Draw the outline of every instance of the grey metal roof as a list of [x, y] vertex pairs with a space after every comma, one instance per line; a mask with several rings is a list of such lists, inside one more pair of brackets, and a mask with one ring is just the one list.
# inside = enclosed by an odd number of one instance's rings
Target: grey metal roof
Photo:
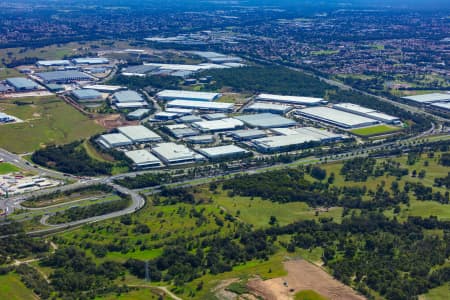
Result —
[[134, 126], [128, 126], [118, 127], [117, 130], [124, 135], [134, 142], [141, 142], [158, 141], [162, 140], [160, 136], [146, 127], [141, 125], [138, 125]]
[[242, 121], [248, 125], [254, 127], [266, 128], [277, 127], [284, 127], [293, 126], [297, 124], [295, 121], [289, 119], [275, 114], [269, 113], [262, 113], [260, 114], [256, 114], [236, 116], [235, 118]]
[[231, 156], [249, 153], [249, 151], [235, 145], [224, 145], [226, 146], [221, 146], [206, 148], [202, 148], [197, 151], [209, 158], [214, 158]]
[[89, 89], [78, 89], [80, 90], [76, 90], [72, 91], [72, 93], [76, 98], [81, 99], [97, 99], [102, 97], [102, 94], [95, 90]]
[[113, 96], [117, 102], [140, 102], [144, 101], [144, 100], [141, 95], [134, 91], [126, 90], [128, 91], [120, 91], [113, 94]]
[[14, 78], [10, 78], [6, 79], [6, 82], [10, 85], [14, 87], [16, 89], [35, 89], [39, 87], [38, 84], [31, 80], [27, 78], [24, 78], [16, 77]]
[[90, 80], [94, 79], [90, 76], [80, 71], [69, 70], [67, 71], [56, 71], [39, 73], [35, 74], [44, 80], [49, 82], [51, 81], [55, 81], [76, 80]]

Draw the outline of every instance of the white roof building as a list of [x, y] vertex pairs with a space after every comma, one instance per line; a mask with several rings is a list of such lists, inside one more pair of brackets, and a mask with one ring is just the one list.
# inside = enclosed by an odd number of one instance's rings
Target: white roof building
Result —
[[120, 133], [113, 133], [109, 134], [105, 134], [100, 136], [97, 140], [99, 144], [108, 149], [119, 147], [132, 145], [133, 143], [131, 140], [124, 135]]
[[244, 126], [244, 124], [242, 121], [232, 118], [224, 118], [226, 119], [207, 121], [195, 122], [191, 125], [203, 132], [214, 132], [223, 131], [234, 130]]
[[418, 95], [404, 97], [402, 98], [409, 100], [414, 101], [418, 103], [426, 104], [436, 102], [450, 102], [450, 94], [442, 93], [432, 93], [428, 94]]
[[147, 150], [135, 150], [133, 151], [129, 151], [125, 152], [125, 155], [133, 161], [133, 164], [135, 168], [139, 168], [140, 169], [157, 167], [161, 166], [161, 163], [159, 159], [152, 154]]
[[179, 100], [175, 100], [168, 102], [166, 106], [168, 109], [171, 108], [182, 108], [195, 110], [208, 111], [221, 111], [225, 112], [232, 111], [234, 107], [233, 103], [210, 102], [204, 101]]
[[400, 123], [400, 119], [397, 117], [392, 116], [384, 113], [379, 112], [376, 110], [364, 107], [356, 104], [350, 103], [341, 103], [333, 105], [333, 108], [339, 110], [363, 116], [377, 120], [386, 123], [391, 124], [396, 123]]
[[201, 101], [213, 101], [218, 99], [221, 95], [220, 93], [200, 92], [193, 91], [175, 90], [164, 90], [156, 94], [157, 97], [162, 100], [168, 100], [166, 101], [178, 99], [180, 100]]
[[251, 152], [235, 145], [224, 145], [226, 146], [221, 146], [206, 148], [202, 148], [197, 151], [202, 154], [208, 158], [213, 160], [216, 159], [228, 158], [232, 157], [241, 156], [249, 153]]
[[39, 66], [47, 67], [56, 66], [67, 66], [71, 64], [69, 60], [39, 60], [36, 64]]
[[277, 95], [271, 94], [266, 94], [262, 93], [264, 94], [259, 94], [256, 98], [256, 100], [261, 101], [275, 102], [292, 104], [297, 105], [319, 105], [327, 102], [322, 98], [309, 97], [295, 96]]
[[118, 127], [117, 130], [122, 134], [132, 141], [134, 143], [139, 143], [158, 142], [162, 140], [162, 138], [158, 135], [146, 127], [141, 125], [138, 125], [134, 126], [130, 126]]
[[284, 114], [290, 111], [293, 107], [289, 105], [282, 104], [264, 103], [256, 102], [252, 104], [245, 108], [245, 111], [254, 112], [264, 113], [267, 112], [269, 113]]
[[158, 144], [152, 148], [152, 152], [162, 161], [166, 164], [170, 165], [192, 163], [204, 159], [204, 157], [183, 145], [173, 143], [169, 142], [170, 143], [164, 143]]
[[296, 111], [296, 113], [305, 117], [340, 127], [348, 129], [374, 125], [379, 123], [379, 121], [359, 115], [338, 110], [327, 107], [311, 107], [309, 108], [301, 109]]

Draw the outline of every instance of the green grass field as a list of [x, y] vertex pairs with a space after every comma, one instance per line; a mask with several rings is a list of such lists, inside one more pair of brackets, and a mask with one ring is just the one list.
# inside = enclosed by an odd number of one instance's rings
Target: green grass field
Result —
[[20, 169], [12, 164], [3, 162], [2, 164], [0, 161], [0, 175], [7, 174], [9, 173], [16, 172], [20, 171]]
[[[0, 147], [4, 148], [15, 153], [24, 153], [31, 152], [38, 149], [43, 146], [51, 144], [65, 144], [80, 139], [89, 137], [104, 130], [85, 116], [63, 101], [55, 97], [37, 97], [2, 101], [0, 107], [7, 113], [15, 116], [25, 121], [21, 123], [9, 124], [0, 126]], [[13, 103], [16, 101], [22, 101], [31, 104], [23, 105], [17, 105]]]
[[13, 273], [8, 273], [10, 274], [0, 276], [0, 299], [17, 300], [25, 300], [40, 299], [22, 283], [19, 276]]
[[3, 68], [0, 64], [0, 80], [3, 80], [7, 78], [14, 77], [24, 77], [22, 74], [14, 69], [8, 68]]
[[432, 289], [426, 294], [420, 296], [419, 299], [420, 300], [436, 300], [449, 299], [450, 291], [450, 283], [447, 283], [439, 287]]
[[295, 294], [295, 300], [325, 300], [327, 299], [316, 292], [312, 290], [303, 290], [305, 291], [301, 291]]
[[372, 136], [386, 134], [396, 132], [402, 130], [402, 128], [393, 126], [385, 125], [378, 125], [376, 126], [368, 127], [357, 129], [351, 130], [350, 132], [356, 135], [361, 136], [367, 137]]
[[95, 300], [138, 300], [159, 299], [169, 300], [173, 298], [167, 296], [163, 297], [162, 295], [160, 298], [161, 292], [157, 292], [156, 290], [149, 288], [143, 288], [135, 290], [134, 290], [128, 293], [124, 294], [117, 295], [117, 294], [100, 297], [95, 298]]

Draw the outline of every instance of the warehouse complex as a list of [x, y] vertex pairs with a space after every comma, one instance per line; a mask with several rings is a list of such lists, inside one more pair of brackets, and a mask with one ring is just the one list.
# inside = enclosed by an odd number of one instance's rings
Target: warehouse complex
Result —
[[112, 133], [108, 134], [105, 134], [100, 136], [97, 140], [99, 144], [107, 149], [117, 148], [120, 147], [129, 146], [133, 144], [133, 142], [128, 138], [122, 134], [120, 133]]
[[256, 102], [246, 107], [245, 110], [247, 112], [260, 113], [264, 113], [285, 114], [290, 111], [293, 107], [289, 105], [280, 104]]
[[191, 125], [202, 132], [213, 132], [228, 131], [233, 130], [244, 127], [244, 123], [237, 119], [233, 118], [224, 118], [226, 119], [207, 121], [195, 122]]
[[167, 101], [176, 100], [201, 101], [210, 101], [208, 102], [214, 101], [220, 98], [221, 94], [220, 93], [200, 92], [191, 91], [175, 90], [164, 90], [156, 94], [157, 98], [161, 100]]
[[297, 114], [304, 117], [322, 122], [328, 124], [346, 129], [350, 129], [375, 125], [379, 123], [377, 120], [362, 116], [327, 107], [309, 107], [311, 108], [300, 109], [296, 111]]
[[115, 92], [112, 96], [112, 104], [118, 108], [120, 109], [133, 108], [140, 108], [147, 107], [148, 103], [144, 100], [142, 96], [136, 92], [135, 91], [125, 90], [126, 91], [121, 91]]
[[400, 124], [401, 122], [399, 118], [385, 114], [375, 110], [350, 103], [341, 103], [333, 105], [333, 108], [339, 110], [374, 119], [387, 124]]
[[408, 100], [413, 101], [419, 104], [428, 104], [442, 102], [450, 102], [450, 94], [446, 93], [432, 93], [428, 94], [418, 95], [403, 97], [403, 98]]

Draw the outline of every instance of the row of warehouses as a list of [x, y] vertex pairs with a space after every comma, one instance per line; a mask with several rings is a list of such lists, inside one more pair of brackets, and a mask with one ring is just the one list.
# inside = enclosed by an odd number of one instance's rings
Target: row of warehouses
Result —
[[432, 109], [439, 110], [446, 112], [450, 112], [450, 93], [430, 93], [428, 94], [427, 94], [411, 96], [404, 97], [405, 100], [411, 101], [419, 105], [427, 107]]

